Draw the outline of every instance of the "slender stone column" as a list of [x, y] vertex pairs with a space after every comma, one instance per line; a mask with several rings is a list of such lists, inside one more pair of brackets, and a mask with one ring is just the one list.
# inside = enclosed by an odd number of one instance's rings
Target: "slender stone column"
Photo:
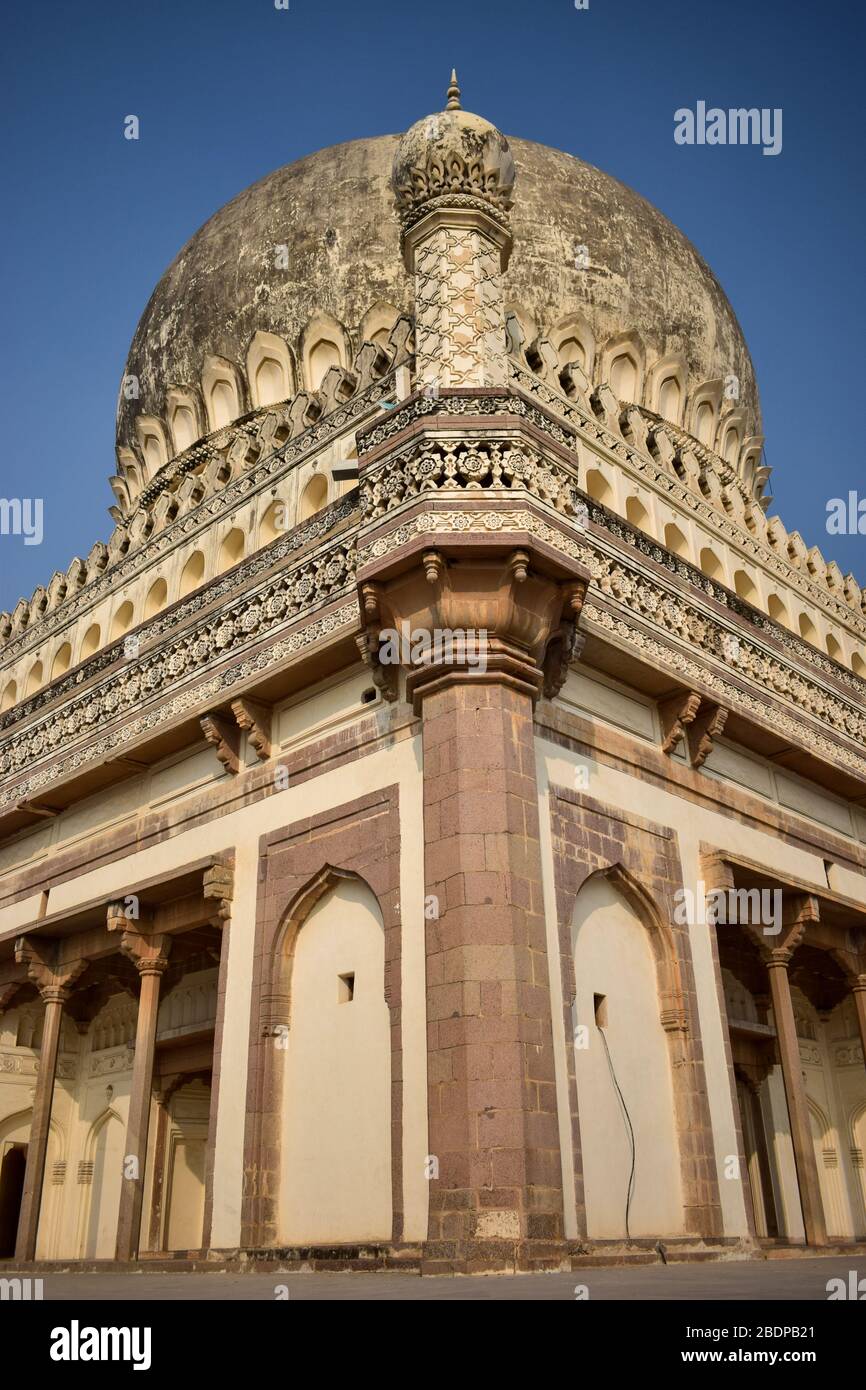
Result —
[[765, 961], [768, 973], [795, 1160], [806, 1239], [809, 1245], [826, 1245], [826, 1230], [808, 1108], [802, 1074], [799, 1049], [788, 975], [791, 952], [782, 948], [766, 952]]
[[86, 960], [59, 969], [50, 962], [56, 951], [56, 942], [24, 937], [16, 943], [15, 954], [19, 963], [27, 962], [29, 978], [37, 985], [45, 1007], [44, 1021], [16, 1243], [15, 1258], [20, 1261], [31, 1261], [35, 1259], [55, 1079], [63, 1015], [63, 1006], [71, 994], [71, 985], [86, 967]]
[[851, 991], [853, 995], [856, 1010], [859, 1034], [864, 1058], [864, 1064], [866, 1064], [866, 974], [860, 974], [851, 982]]
[[[121, 938], [121, 950], [135, 965], [140, 977], [140, 989], [131, 1095], [128, 1115], [123, 1175], [117, 1225], [116, 1258], [119, 1262], [137, 1259], [139, 1247], [154, 1063], [155, 1042], [161, 977], [167, 966], [171, 938], [158, 934], [149, 935], [128, 929], [128, 924]], [[109, 908], [109, 928], [118, 926], [117, 916]]]
[[67, 995], [63, 990], [47, 991], [42, 993], [45, 1008], [43, 1032], [32, 1117], [16, 1245], [16, 1259], [23, 1261], [35, 1259], [39, 1217], [49, 1134], [54, 1085], [64, 1002]]

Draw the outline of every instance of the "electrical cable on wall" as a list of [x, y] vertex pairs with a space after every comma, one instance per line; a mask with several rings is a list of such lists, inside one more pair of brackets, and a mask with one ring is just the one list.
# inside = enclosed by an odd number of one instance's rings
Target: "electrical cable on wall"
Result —
[[602, 1024], [596, 1023], [603, 1040], [612, 1078], [625, 1118], [630, 1138], [631, 1154], [631, 1166], [627, 1193], [625, 1217], [626, 1238], [630, 1241], [629, 1216], [634, 1187], [636, 1156], [636, 1149], [634, 1131], [623, 1095], [617, 1079], [604, 1028]]

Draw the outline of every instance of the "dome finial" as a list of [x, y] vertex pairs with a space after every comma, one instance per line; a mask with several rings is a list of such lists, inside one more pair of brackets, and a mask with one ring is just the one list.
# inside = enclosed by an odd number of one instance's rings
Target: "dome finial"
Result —
[[446, 110], [462, 110], [460, 99], [461, 95], [457, 77], [456, 69], [452, 69], [451, 79], [447, 94], [447, 103]]

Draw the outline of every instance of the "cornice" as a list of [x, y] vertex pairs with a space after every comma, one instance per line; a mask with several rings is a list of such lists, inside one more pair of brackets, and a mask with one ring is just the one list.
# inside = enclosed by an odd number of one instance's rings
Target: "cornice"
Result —
[[[502, 413], [503, 396], [449, 398], [454, 408], [429, 422], [428, 436], [406, 442], [366, 463], [372, 449], [408, 425], [388, 418], [366, 432], [359, 488], [322, 516], [287, 534], [142, 629], [143, 650], [110, 671], [82, 668], [81, 680], [93, 683], [58, 700], [38, 718], [0, 739], [0, 805], [18, 804], [88, 764], [106, 760], [167, 723], [253, 690], [257, 681], [334, 632], [359, 633], [362, 623], [354, 590], [359, 572], [420, 539], [435, 544], [435, 536], [494, 537], [509, 547], [525, 535], [576, 563], [592, 576], [581, 628], [629, 648], [648, 663], [670, 672], [672, 680], [704, 689], [730, 708], [857, 777], [866, 777], [866, 684], [828, 662], [730, 593], [577, 490], [577, 463], [564, 462], [561, 449], [540, 450], [536, 436], [521, 432], [512, 407], [528, 412], [538, 430], [540, 413], [525, 401], [511, 402], [509, 429], [487, 437], [452, 437], [460, 414]], [[280, 566], [318, 536], [319, 546]], [[417, 399], [413, 405], [426, 417], [428, 402]]]

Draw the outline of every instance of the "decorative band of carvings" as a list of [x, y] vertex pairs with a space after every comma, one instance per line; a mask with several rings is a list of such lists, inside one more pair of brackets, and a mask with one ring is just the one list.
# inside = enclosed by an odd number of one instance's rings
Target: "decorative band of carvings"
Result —
[[[59, 707], [56, 702], [35, 724], [11, 733], [0, 745], [0, 777], [16, 778], [45, 763], [27, 782], [0, 790], [0, 806], [29, 799], [55, 779], [107, 758], [152, 729], [219, 699], [339, 627], [358, 625], [357, 603], [350, 596], [359, 569], [414, 538], [438, 532], [524, 531], [580, 563], [594, 577], [586, 617], [673, 673], [717, 690], [726, 703], [750, 710], [758, 719], [864, 777], [866, 762], [848, 742], [866, 744], [866, 714], [806, 672], [791, 667], [758, 641], [763, 629], [782, 642], [784, 630], [576, 490], [576, 473], [562, 461], [543, 458], [521, 440], [458, 440], [417, 445], [396, 459], [387, 458], [361, 474], [360, 506], [369, 529], [387, 517], [389, 529], [355, 553], [355, 528], [283, 571], [273, 567], [314, 537], [313, 522], [294, 530], [141, 630], [147, 649]], [[349, 521], [360, 500], [353, 492], [316, 522], [325, 530]], [[711, 597], [756, 629], [755, 641], [741, 626], [727, 625], [701, 599]], [[427, 510], [401, 521], [401, 514], [428, 494], [440, 505], [454, 499], [454, 510]], [[641, 555], [666, 568], [681, 586], [670, 587], [639, 564]], [[506, 403], [514, 414], [514, 397], [453, 397], [475, 411], [479, 402]], [[841, 736], [837, 743], [795, 716], [800, 712]], [[256, 646], [259, 651], [226, 671], [224, 659]], [[818, 665], [811, 650], [792, 641], [791, 646], [803, 663]], [[338, 612], [316, 617], [317, 608], [345, 600]], [[460, 506], [469, 497], [486, 505], [484, 511]], [[860, 697], [865, 684], [853, 677], [847, 684]], [[591, 534], [576, 517], [578, 507], [593, 525]], [[731, 667], [750, 690], [725, 678]], [[80, 682], [93, 674], [87, 666], [78, 670]], [[367, 436], [390, 428], [388, 421]]]
[[[0, 648], [3, 663], [11, 662], [31, 647], [37, 646], [108, 594], [132, 580], [176, 544], [209, 527], [212, 522], [249, 500], [250, 495], [279, 480], [304, 458], [317, 452], [382, 401], [393, 398], [395, 373], [393, 369], [362, 392], [268, 454], [190, 510], [165, 527], [159, 534], [118, 561], [67, 599], [57, 609]], [[247, 437], [252, 448], [262, 425], [274, 408], [262, 408], [256, 419], [196, 445], [179, 459], [180, 472], [188, 472], [225, 456], [226, 446], [218, 448], [215, 440], [227, 437], [228, 448]], [[307, 540], [324, 533], [322, 517], [314, 517], [303, 529]], [[14, 710], [26, 713], [34, 702], [28, 701]], [[114, 658], [109, 650], [99, 654], [104, 660], [103, 665]], [[332, 511], [326, 529], [335, 523]]]
[[[699, 517], [735, 548], [757, 560], [828, 613], [866, 637], [866, 618], [775, 552], [748, 531], [737, 525], [645, 453], [615, 434], [561, 393], [554, 390], [512, 359], [510, 363], [512, 381], [568, 423], [576, 433], [595, 439], [608, 451], [626, 460], [636, 472], [642, 473], [653, 485]], [[679, 429], [665, 421], [660, 424], [676, 446], [686, 443], [699, 462], [712, 470], [724, 486], [735, 486], [746, 499], [750, 496], [741, 479], [725, 461]], [[659, 422], [640, 407], [639, 411], [649, 428]]]
[[[349, 592], [355, 575], [354, 552], [351, 541], [337, 544], [272, 577], [264, 585], [245, 594], [155, 650], [132, 660], [105, 680], [0, 745], [0, 776], [10, 777], [84, 738], [88, 745], [53, 762], [51, 771], [30, 779], [28, 795], [53, 777], [104, 756], [142, 732], [163, 722], [168, 708], [178, 715], [206, 699], [223, 698], [232, 685], [281, 659], [316, 639], [315, 624], [278, 642], [234, 676], [224, 670], [211, 680], [180, 691], [170, 705], [155, 709], [97, 739], [93, 736], [101, 726], [139, 708], [143, 702], [167, 695], [185, 678], [268, 635], [297, 622], [318, 607]], [[0, 793], [0, 806], [22, 798], [23, 789], [6, 787]]]
[[[185, 600], [138, 629], [139, 643], [143, 645], [181, 628], [204, 607], [240, 594], [262, 573], [314, 542], [322, 539], [346, 522], [357, 510], [357, 496], [349, 494], [308, 521], [294, 528], [265, 548], [256, 552], [225, 577], [198, 590]], [[33, 697], [0, 717], [0, 732], [24, 721], [27, 717], [75, 690], [124, 657], [125, 642], [122, 638], [67, 675], [56, 680]]]
[[[729, 518], [653, 458], [615, 434], [560, 393], [554, 391], [511, 359], [512, 378], [528, 393], [529, 400], [510, 391], [492, 391], [479, 396], [445, 395], [435, 399], [420, 396], [359, 432], [359, 458], [373, 451], [417, 420], [429, 415], [450, 416], [507, 414], [520, 417], [576, 455], [581, 442], [598, 444], [617, 458], [625, 461], [657, 490], [703, 521], [709, 529], [745, 556], [753, 558], [834, 617], [866, 639], [866, 619]], [[693, 440], [688, 442], [698, 461], [706, 460], [726, 486], [735, 486], [742, 492], [742, 484], [723, 463]], [[810, 658], [841, 679], [857, 680], [816, 651]]]
[[241, 687], [258, 674], [290, 658], [305, 648], [345, 627], [350, 629], [358, 625], [357, 601], [350, 603], [301, 627], [250, 659], [224, 670], [205, 682], [179, 692], [175, 697], [144, 715], [133, 719], [99, 738], [88, 742], [69, 755], [55, 760], [24, 782], [0, 792], [0, 806], [33, 798], [42, 789], [90, 764], [102, 762], [144, 734], [193, 710], [205, 708], [216, 700], [226, 701], [235, 687]]
[[549, 503], [566, 515], [574, 516], [582, 502], [576, 488], [577, 478], [560, 465], [550, 463], [530, 446], [518, 440], [494, 439], [453, 444], [425, 441], [365, 472], [361, 490], [361, 517], [364, 525], [375, 521], [416, 496], [447, 489], [489, 494], [520, 490]]
[[[823, 738], [813, 725], [800, 722], [779, 703], [779, 696], [858, 743], [866, 742], [866, 714], [809, 681], [767, 651], [758, 648], [733, 627], [728, 628], [708, 612], [696, 610], [691, 599], [665, 587], [640, 571], [626, 567], [623, 557], [607, 553], [590, 537], [567, 537], [559, 527], [550, 526], [533, 510], [422, 512], [361, 549], [356, 556], [359, 570], [419, 536], [451, 531], [526, 531], [587, 567], [594, 578], [582, 620], [593, 621], [674, 674], [711, 687], [735, 707], [746, 707], [763, 723], [785, 729], [796, 742], [821, 749], [831, 762], [841, 763], [860, 776], [866, 776], [866, 760], [845, 744]], [[726, 680], [707, 663], [648, 635], [633, 621], [632, 613], [729, 668], [732, 664], [745, 681], [756, 683], [769, 694], [761, 698]], [[621, 614], [614, 614], [590, 601], [595, 588], [624, 606]]]

